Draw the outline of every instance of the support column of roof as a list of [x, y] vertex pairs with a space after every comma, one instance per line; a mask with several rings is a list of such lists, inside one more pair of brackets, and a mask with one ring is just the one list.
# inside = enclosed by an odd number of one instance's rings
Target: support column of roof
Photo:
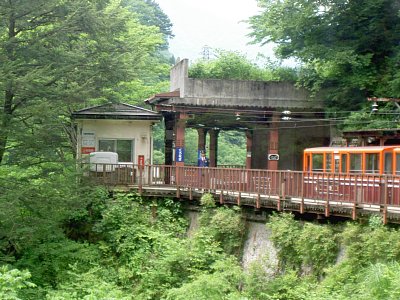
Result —
[[181, 112], [177, 114], [175, 125], [175, 165], [178, 166], [184, 166], [185, 144], [185, 133], [187, 114]]
[[[279, 146], [279, 131], [278, 129], [280, 120], [279, 115], [278, 113], [273, 113], [272, 118], [272, 122], [269, 134], [268, 154], [278, 154]], [[267, 169], [270, 170], [278, 170], [278, 160], [269, 160], [268, 158]]]
[[210, 151], [209, 155], [210, 163], [210, 167], [216, 167], [217, 165], [218, 147], [218, 137], [220, 130], [216, 129], [211, 129], [210, 132]]
[[[173, 115], [169, 114], [164, 116], [165, 129], [164, 144], [165, 160], [164, 164], [168, 166], [169, 166], [173, 164], [173, 148], [175, 120]], [[170, 170], [166, 167], [164, 176], [166, 185], [170, 183], [170, 178], [171, 174]]]
[[200, 154], [199, 154], [201, 150], [205, 151], [206, 147], [206, 139], [207, 129], [202, 128], [198, 128], [197, 130], [198, 134], [198, 159], [200, 158]]
[[252, 148], [253, 132], [250, 130], [246, 130], [245, 135], [246, 133], [246, 169], [251, 169], [252, 165]]
[[174, 130], [175, 120], [173, 115], [165, 115], [164, 119], [165, 129], [165, 134], [164, 139], [165, 143], [164, 147], [165, 153], [165, 165], [172, 165], [173, 161], [173, 150]]

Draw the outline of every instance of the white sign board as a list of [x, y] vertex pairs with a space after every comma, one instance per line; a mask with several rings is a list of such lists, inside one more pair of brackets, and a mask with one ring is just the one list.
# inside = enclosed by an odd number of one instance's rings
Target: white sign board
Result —
[[95, 133], [93, 132], [83, 132], [82, 135], [82, 147], [95, 147]]
[[268, 154], [268, 160], [273, 161], [278, 161], [279, 159], [279, 154]]

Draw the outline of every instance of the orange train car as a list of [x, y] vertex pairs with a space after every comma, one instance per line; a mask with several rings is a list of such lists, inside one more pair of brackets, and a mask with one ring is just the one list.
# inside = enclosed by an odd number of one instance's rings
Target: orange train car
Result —
[[400, 147], [396, 147], [393, 151], [393, 174], [396, 175], [400, 175]]
[[360, 203], [365, 204], [375, 204], [400, 205], [400, 146], [368, 146], [366, 147], [324, 147], [308, 148], [304, 150], [303, 165], [305, 194], [311, 197], [317, 196], [324, 200], [329, 200]]
[[400, 175], [400, 146], [368, 146], [366, 147], [326, 147], [308, 148], [304, 150], [303, 169], [304, 172], [315, 172], [353, 174], [357, 174]]

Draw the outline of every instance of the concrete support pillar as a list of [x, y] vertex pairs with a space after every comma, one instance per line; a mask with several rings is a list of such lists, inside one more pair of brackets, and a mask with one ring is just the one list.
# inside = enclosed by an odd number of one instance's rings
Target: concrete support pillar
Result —
[[[164, 162], [165, 165], [170, 166], [173, 164], [173, 151], [174, 131], [175, 117], [173, 114], [169, 114], [164, 116], [165, 129], [164, 144], [164, 151], [165, 155]], [[170, 184], [171, 180], [171, 172], [170, 168], [165, 168], [164, 171], [164, 178], [165, 184]]]
[[176, 120], [175, 125], [175, 165], [178, 166], [184, 166], [185, 146], [185, 133], [187, 114], [183, 113], [179, 113]]
[[220, 131], [219, 129], [211, 129], [210, 132], [210, 154], [209, 152], [210, 167], [216, 167], [217, 165], [218, 147], [218, 135]]
[[206, 139], [207, 129], [202, 128], [198, 128], [197, 130], [198, 134], [198, 160], [199, 158], [199, 154], [200, 150], [205, 150], [206, 148]]
[[176, 175], [176, 184], [180, 185], [184, 180], [184, 177], [183, 170], [180, 169], [180, 167], [184, 167], [185, 147], [185, 133], [187, 114], [185, 113], [179, 113], [177, 116], [175, 124], [175, 157]]
[[172, 116], [165, 116], [164, 120], [165, 126], [164, 146], [165, 160], [165, 165], [172, 165], [173, 163], [173, 150], [174, 130], [174, 122], [175, 124], [174, 116], [170, 115]]
[[245, 134], [246, 134], [246, 169], [251, 169], [252, 167], [252, 149], [253, 137], [253, 133], [251, 130], [247, 130]]
[[[278, 113], [274, 113], [272, 117], [272, 123], [270, 127], [269, 134], [268, 155], [273, 154], [278, 154], [279, 146], [279, 130], [280, 118]], [[269, 160], [268, 158], [268, 167], [266, 167], [270, 170], [278, 170], [278, 160]]]

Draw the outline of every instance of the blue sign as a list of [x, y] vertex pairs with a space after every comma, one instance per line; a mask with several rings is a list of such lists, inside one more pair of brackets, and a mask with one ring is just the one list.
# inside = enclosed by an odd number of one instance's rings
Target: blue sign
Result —
[[184, 148], [182, 147], [177, 147], [176, 150], [176, 162], [184, 162]]

